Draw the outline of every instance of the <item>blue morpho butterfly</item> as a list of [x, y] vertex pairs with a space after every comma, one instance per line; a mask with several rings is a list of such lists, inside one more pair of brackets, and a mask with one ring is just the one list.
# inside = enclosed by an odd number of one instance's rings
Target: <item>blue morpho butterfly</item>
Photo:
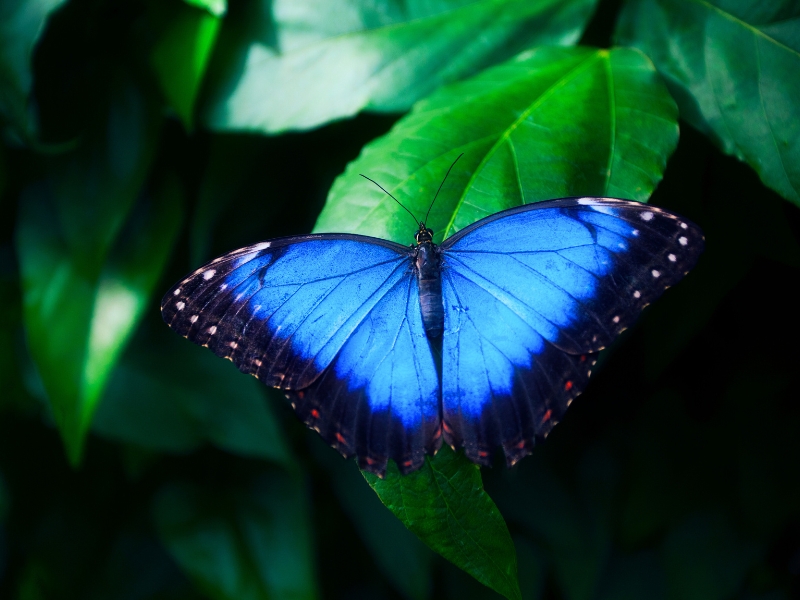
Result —
[[223, 255], [198, 269], [169, 290], [162, 301], [162, 317], [176, 332], [230, 360], [242, 371], [284, 391], [299, 417], [345, 456], [357, 455], [359, 467], [383, 476], [389, 458], [394, 460], [403, 474], [414, 470], [445, 441], [478, 464], [489, 464], [496, 449], [501, 446], [509, 466], [531, 452], [535, 439], [546, 435], [562, 417], [570, 403], [585, 387], [598, 353], [635, 321], [641, 310], [692, 269], [705, 244], [699, 227], [670, 212], [637, 202], [606, 198], [584, 197], [544, 201], [498, 212], [462, 229], [436, 246], [424, 221], [420, 222], [412, 246], [355, 234], [311, 234], [264, 241]]

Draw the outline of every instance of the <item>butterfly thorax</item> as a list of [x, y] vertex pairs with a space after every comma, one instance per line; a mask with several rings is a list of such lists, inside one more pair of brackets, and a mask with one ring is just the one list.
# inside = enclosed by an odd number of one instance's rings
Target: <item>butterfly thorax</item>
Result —
[[437, 338], [442, 335], [444, 323], [444, 315], [442, 295], [441, 270], [441, 251], [432, 241], [432, 231], [420, 224], [420, 229], [415, 236], [417, 241], [414, 251], [414, 267], [418, 279], [420, 304], [425, 331], [429, 338]]

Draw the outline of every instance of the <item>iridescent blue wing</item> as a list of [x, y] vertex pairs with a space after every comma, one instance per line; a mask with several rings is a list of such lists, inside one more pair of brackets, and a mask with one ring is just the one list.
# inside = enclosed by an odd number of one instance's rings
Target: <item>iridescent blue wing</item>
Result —
[[542, 202], [501, 212], [479, 221], [443, 242], [444, 264], [442, 273], [445, 320], [443, 343], [442, 404], [444, 437], [448, 444], [463, 447], [466, 455], [475, 462], [488, 464], [496, 447], [502, 447], [509, 465], [530, 452], [536, 437], [546, 435], [586, 384], [597, 353], [634, 322], [641, 310], [689, 272], [704, 247], [702, 233], [694, 224], [666, 211], [636, 202], [594, 198], [574, 198]]
[[378, 239], [352, 235], [323, 234], [273, 240], [237, 250], [208, 263], [169, 290], [162, 301], [162, 317], [176, 332], [234, 362], [243, 372], [252, 374], [268, 385], [285, 390], [300, 417], [346, 456], [356, 454], [364, 467], [381, 474], [389, 457], [407, 470], [418, 467], [439, 430], [438, 377], [422, 323], [417, 288], [407, 247]]

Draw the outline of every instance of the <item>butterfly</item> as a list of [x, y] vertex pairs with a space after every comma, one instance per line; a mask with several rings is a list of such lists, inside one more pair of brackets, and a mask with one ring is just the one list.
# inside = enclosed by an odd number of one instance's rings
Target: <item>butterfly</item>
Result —
[[531, 452], [536, 440], [546, 436], [587, 383], [598, 353], [634, 322], [640, 311], [693, 268], [705, 244], [698, 226], [666, 210], [632, 201], [585, 197], [550, 200], [509, 209], [481, 219], [435, 245], [432, 231], [421, 221], [412, 246], [355, 234], [311, 234], [264, 241], [220, 256], [193, 272], [166, 293], [161, 306], [163, 319], [174, 331], [232, 361], [241, 370], [284, 392], [300, 419], [345, 456], [356, 456], [360, 467], [383, 477], [390, 458], [404, 474], [420, 467], [426, 454], [434, 454], [444, 441], [476, 463], [489, 465], [500, 448], [509, 466]]

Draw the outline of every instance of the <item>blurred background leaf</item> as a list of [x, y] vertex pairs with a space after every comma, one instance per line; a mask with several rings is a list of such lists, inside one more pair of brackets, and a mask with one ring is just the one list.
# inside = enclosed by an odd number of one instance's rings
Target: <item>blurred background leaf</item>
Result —
[[445, 88], [420, 103], [385, 136], [366, 146], [360, 157], [336, 180], [314, 231], [345, 231], [368, 234], [408, 243], [412, 231], [408, 217], [378, 189], [357, 176], [361, 172], [376, 180], [422, 220], [447, 169], [460, 153], [465, 154], [447, 180], [427, 222], [439, 241], [488, 214], [517, 205], [551, 198], [586, 195], [615, 196], [646, 200], [656, 185], [678, 140], [677, 109], [647, 58], [635, 50], [617, 48], [610, 50], [552, 47], [532, 50], [463, 82]]
[[201, 8], [207, 11], [211, 14], [217, 17], [223, 17], [227, 10], [227, 0], [184, 0], [187, 4]]
[[[151, 56], [151, 63], [168, 104], [173, 108], [188, 131], [193, 128], [193, 114], [195, 101], [218, 34], [221, 23], [220, 17], [225, 8], [212, 4], [203, 8], [193, 8], [185, 4], [158, 3], [152, 8], [153, 20], [162, 24], [163, 30], [159, 40], [155, 43]], [[198, 7], [205, 3], [197, 2]]]
[[60, 6], [65, 0], [1, 0], [0, 5], [0, 125], [5, 125], [11, 129], [7, 132], [15, 139], [26, 142], [37, 135], [38, 124], [36, 112], [30, 104], [30, 95], [33, 81], [32, 66], [32, 58], [34, 47], [45, 27], [49, 14]]
[[306, 599], [317, 597], [310, 536], [307, 503], [304, 498], [305, 489], [297, 479], [284, 474], [270, 472], [264, 474], [253, 482], [250, 490], [210, 491], [186, 484], [174, 484], [164, 489], [155, 500], [154, 511], [160, 534], [167, 547], [186, 572], [210, 598], [222, 600], [258, 600], [274, 598]]
[[800, 5], [793, 0], [782, 0], [766, 3], [748, 0], [631, 0], [621, 15], [616, 35], [618, 43], [637, 47], [650, 56], [665, 79], [680, 107], [682, 117], [710, 137], [725, 152], [745, 161], [754, 168], [765, 184], [796, 204], [800, 204], [800, 126], [796, 117], [800, 109], [800, 35]]
[[154, 153], [158, 130], [158, 120], [131, 82], [123, 78], [113, 88], [107, 122], [101, 124], [79, 152], [55, 159], [51, 178], [31, 184], [21, 195], [17, 242], [22, 278], [24, 314], [28, 343], [72, 463], [79, 463], [85, 436], [111, 370], [146, 307], [166, 261], [180, 223], [181, 188], [177, 180], [167, 178], [134, 208]]
[[[291, 469], [293, 464], [287, 445], [264, 389], [255, 379], [243, 377], [233, 365], [220, 360], [199, 348], [184, 353], [182, 341], [162, 330], [130, 348], [114, 372], [93, 426], [95, 432], [105, 437], [132, 444], [151, 451], [188, 454], [205, 442], [211, 442], [223, 449], [240, 455], [261, 458]], [[166, 378], [162, 372], [164, 364], [172, 365]]]
[[232, 10], [226, 19], [222, 42], [223, 49], [216, 63], [204, 116], [205, 123], [214, 130], [246, 130], [270, 133], [314, 127], [336, 119], [350, 116], [361, 110], [402, 111], [443, 84], [465, 77], [535, 44], [573, 44], [578, 39], [594, 8], [595, 0], [439, 0], [405, 3], [392, 0], [372, 4], [350, 0], [262, 0], [239, 12]]

